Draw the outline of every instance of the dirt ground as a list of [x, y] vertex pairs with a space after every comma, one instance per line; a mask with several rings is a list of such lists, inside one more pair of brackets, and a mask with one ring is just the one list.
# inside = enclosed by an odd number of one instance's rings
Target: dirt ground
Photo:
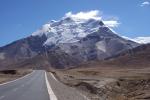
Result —
[[2, 72], [4, 71], [0, 72], [0, 84], [4, 83], [5, 82], [11, 81], [21, 77], [27, 74], [32, 72], [32, 70], [28, 69], [18, 69], [20, 70], [16, 70], [15, 69], [16, 73], [4, 73]]
[[150, 68], [141, 68], [143, 69], [137, 68], [111, 68], [105, 67], [107, 68], [81, 68], [66, 70], [60, 70], [54, 71], [55, 76], [62, 82], [67, 85], [74, 87], [84, 94], [85, 95], [91, 100], [150, 100]]

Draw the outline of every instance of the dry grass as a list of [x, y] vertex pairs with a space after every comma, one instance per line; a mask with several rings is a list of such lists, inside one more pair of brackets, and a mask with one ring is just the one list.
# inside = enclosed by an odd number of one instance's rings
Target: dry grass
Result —
[[23, 76], [33, 71], [29, 69], [20, 69], [16, 70], [16, 73], [14, 74], [8, 73], [6, 74], [2, 72], [0, 72], [0, 84], [6, 82], [14, 80]]

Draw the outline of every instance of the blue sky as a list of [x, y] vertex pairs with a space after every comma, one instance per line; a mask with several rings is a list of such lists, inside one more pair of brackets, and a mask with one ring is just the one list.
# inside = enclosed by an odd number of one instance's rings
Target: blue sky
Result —
[[85, 11], [98, 10], [101, 12], [104, 19], [110, 19], [114, 18], [115, 20], [117, 19], [120, 24], [119, 26], [114, 29], [115, 31], [121, 35], [126, 36], [131, 38], [140, 37], [146, 37], [150, 36], [150, 3], [149, 5], [150, 0], [0, 0], [0, 46], [2, 46], [11, 42], [15, 40], [17, 40], [30, 35], [44, 24], [51, 20], [58, 20], [64, 16], [67, 12], [71, 11], [74, 13], [80, 12], [81, 11]]

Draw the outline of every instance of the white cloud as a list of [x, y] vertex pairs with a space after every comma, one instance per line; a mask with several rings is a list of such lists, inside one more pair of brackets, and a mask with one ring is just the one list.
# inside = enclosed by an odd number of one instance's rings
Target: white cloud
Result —
[[42, 33], [47, 33], [49, 30], [50, 24], [46, 24], [44, 25], [43, 25], [41, 29], [36, 31], [32, 33], [32, 36], [40, 35], [41, 36], [44, 34]]
[[149, 6], [150, 4], [150, 2], [148, 1], [143, 2], [140, 6], [142, 7], [145, 6]]
[[100, 14], [101, 13], [97, 10], [91, 10], [93, 11], [84, 12], [80, 12], [76, 14], [74, 14], [71, 12], [66, 13], [65, 16], [66, 17], [71, 17], [81, 19], [88, 19], [92, 18], [95, 19], [99, 19], [97, 20], [101, 19]]
[[[102, 12], [101, 14], [99, 10], [90, 10], [92, 11], [82, 12], [81, 12], [74, 14], [71, 12], [66, 13], [65, 16], [66, 17], [71, 17], [75, 19], [81, 19], [86, 20], [90, 19], [103, 20], [103, 17]], [[111, 28], [118, 27], [119, 25], [119, 24], [118, 20], [115, 20], [114, 17], [110, 20], [105, 20], [103, 21], [105, 25], [106, 25]]]
[[107, 26], [112, 28], [117, 27], [118, 27], [120, 23], [116, 20], [110, 20], [106, 21], [103, 21], [106, 26], [107, 24]]
[[128, 40], [131, 40], [138, 43], [145, 44], [150, 43], [150, 37], [142, 37], [130, 38], [125, 36], [121, 36], [124, 38]]

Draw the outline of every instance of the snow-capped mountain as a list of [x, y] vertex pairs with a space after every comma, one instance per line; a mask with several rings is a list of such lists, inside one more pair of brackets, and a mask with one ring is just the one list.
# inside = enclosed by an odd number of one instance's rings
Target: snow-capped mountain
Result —
[[[139, 45], [138, 44], [129, 40], [127, 40], [119, 36], [106, 25], [104, 23], [100, 18], [90, 17], [92, 18], [82, 18], [74, 16], [66, 16], [61, 19], [57, 21], [51, 21], [48, 23], [42, 26], [42, 28], [32, 33], [32, 35], [24, 39], [19, 40], [13, 43], [6, 46], [0, 48], [0, 64], [4, 65], [8, 65], [12, 63], [28, 59], [36, 56], [40, 53], [41, 54], [47, 52], [50, 64], [54, 67], [58, 68], [62, 68], [67, 66], [72, 66], [93, 60], [104, 60], [105, 58], [113, 56], [125, 50], [133, 48]], [[9, 60], [11, 60], [9, 64], [7, 64]]]
[[72, 43], [80, 41], [80, 39], [86, 37], [86, 36], [95, 32], [101, 27], [106, 27], [102, 24], [101, 26], [100, 24], [100, 20], [94, 19], [80, 19], [68, 17], [66, 17], [58, 21], [51, 21], [50, 23], [43, 25], [43, 27], [39, 30], [33, 33], [32, 36], [37, 36], [46, 35], [47, 39], [48, 38], [45, 42], [44, 45], [48, 45], [64, 43]]

